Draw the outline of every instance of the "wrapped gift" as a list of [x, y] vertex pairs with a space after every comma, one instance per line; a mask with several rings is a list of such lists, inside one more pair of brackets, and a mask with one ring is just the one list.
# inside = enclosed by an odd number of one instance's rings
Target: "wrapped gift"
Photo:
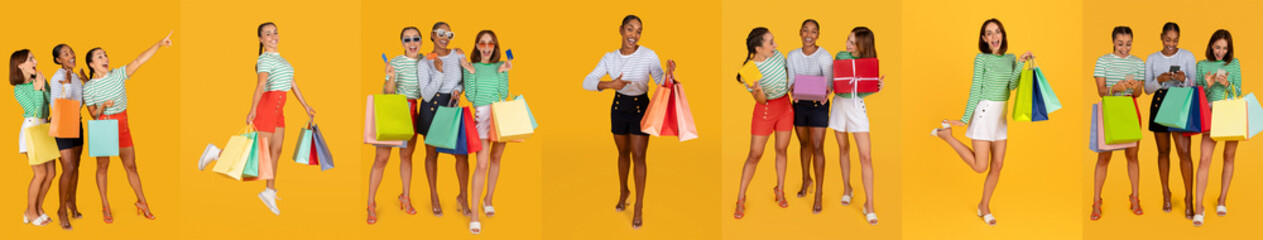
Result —
[[878, 92], [880, 76], [879, 67], [879, 62], [877, 58], [863, 58], [859, 59], [835, 60], [833, 64], [834, 78], [833, 89], [835, 93], [865, 93]]
[[823, 76], [799, 75], [795, 75], [795, 82], [793, 90], [794, 92], [794, 97], [799, 100], [823, 101], [827, 101], [828, 95], [827, 97], [828, 92], [826, 80]]

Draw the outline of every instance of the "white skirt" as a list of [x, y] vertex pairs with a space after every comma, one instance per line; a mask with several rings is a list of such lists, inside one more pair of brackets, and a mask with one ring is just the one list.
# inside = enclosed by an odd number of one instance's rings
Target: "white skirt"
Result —
[[475, 115], [474, 117], [475, 121], [476, 129], [479, 135], [480, 139], [490, 139], [491, 117], [491, 113], [490, 104], [487, 105], [475, 107]]
[[981, 100], [977, 105], [969, 123], [966, 133], [967, 137], [974, 140], [993, 141], [1007, 140], [1007, 125], [1005, 115], [1006, 111], [1006, 102], [998, 101]]
[[39, 118], [31, 117], [27, 117], [29, 118], [24, 118], [19, 134], [19, 153], [26, 153], [28, 144], [29, 144], [26, 139], [25, 136], [27, 132], [27, 128], [43, 124], [43, 119]]
[[839, 96], [834, 96], [829, 117], [829, 127], [839, 132], [860, 133], [866, 133], [870, 131], [869, 120], [867, 114], [865, 101], [861, 98], [846, 98]]

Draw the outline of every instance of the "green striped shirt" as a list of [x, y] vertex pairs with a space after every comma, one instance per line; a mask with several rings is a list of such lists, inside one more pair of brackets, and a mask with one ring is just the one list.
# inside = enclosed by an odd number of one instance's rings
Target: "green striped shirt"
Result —
[[391, 60], [389, 63], [395, 70], [396, 76], [396, 88], [395, 93], [405, 95], [409, 99], [416, 99], [420, 98], [420, 83], [417, 74], [419, 59], [413, 59], [409, 58], [404, 55], [399, 55]]
[[[840, 51], [835, 55], [835, 60], [845, 60], [858, 59], [853, 56], [850, 52], [844, 51]], [[836, 93], [837, 96], [845, 98], [853, 98], [852, 93]], [[864, 98], [875, 93], [858, 93], [858, 98]], [[832, 81], [832, 78], [827, 80]]]
[[14, 97], [21, 106], [23, 110], [23, 118], [29, 118], [33, 117], [38, 118], [43, 118], [46, 113], [47, 105], [46, 91], [40, 90], [35, 90], [33, 82], [26, 83], [20, 84], [14, 86]]
[[[1211, 61], [1203, 60], [1196, 63], [1197, 75], [1193, 76], [1195, 81], [1198, 86], [1203, 86], [1208, 101], [1217, 101], [1226, 99], [1229, 94], [1240, 94], [1242, 88], [1241, 75], [1241, 70], [1239, 60], [1234, 58], [1231, 62], [1225, 65], [1224, 61]], [[1217, 83], [1209, 84], [1206, 81], [1204, 76], [1207, 74], [1216, 74], [1222, 68], [1227, 74], [1227, 80], [1232, 84], [1234, 88], [1230, 93], [1226, 86]]]
[[1023, 63], [1017, 61], [1016, 55], [1011, 54], [999, 55], [984, 53], [980, 53], [976, 55], [974, 66], [974, 71], [965, 113], [960, 120], [965, 123], [969, 123], [977, 105], [981, 100], [998, 101], [1002, 102], [1008, 100], [1011, 91], [1017, 88], [1017, 81], [1024, 67]]
[[464, 72], [463, 77], [464, 93], [467, 99], [475, 106], [484, 106], [504, 99], [508, 97], [508, 72], [500, 72], [498, 71], [503, 62], [498, 63], [472, 63], [476, 73], [471, 73], [467, 70], [462, 69]]
[[755, 63], [763, 77], [757, 82], [762, 88], [766, 96], [767, 100], [773, 100], [785, 96], [788, 92], [789, 88], [788, 83], [788, 76], [786, 68], [786, 59], [779, 51], [775, 51], [773, 56], [761, 62]]
[[[1126, 79], [1127, 75], [1133, 75], [1133, 80], [1143, 81], [1145, 74], [1145, 65], [1144, 61], [1135, 56], [1119, 57], [1113, 53], [1109, 53], [1097, 59], [1094, 70], [1093, 77], [1103, 77], [1106, 81], [1106, 87], [1110, 88], [1119, 82]], [[1132, 89], [1114, 92], [1112, 96], [1132, 96]]]
[[95, 105], [102, 105], [107, 101], [113, 101], [113, 106], [105, 108], [103, 114], [110, 115], [123, 112], [127, 107], [127, 98], [125, 84], [129, 77], [126, 72], [125, 68], [118, 68], [111, 71], [101, 78], [89, 80], [84, 85], [83, 94], [84, 104], [88, 106]]
[[275, 52], [265, 52], [257, 57], [256, 67], [258, 73], [269, 73], [267, 80], [267, 91], [288, 91], [292, 86], [294, 72], [292, 67], [288, 61]]

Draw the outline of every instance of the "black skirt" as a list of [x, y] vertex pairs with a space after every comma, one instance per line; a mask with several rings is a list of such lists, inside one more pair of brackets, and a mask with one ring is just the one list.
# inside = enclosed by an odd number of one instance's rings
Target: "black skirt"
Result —
[[1148, 125], [1149, 131], [1157, 133], [1163, 133], [1170, 132], [1168, 127], [1155, 122], [1159, 110], [1168, 91], [1168, 89], [1161, 89], [1152, 94], [1153, 96], [1150, 111], [1150, 117]]
[[452, 95], [449, 93], [445, 94], [441, 93], [434, 96], [429, 100], [421, 102], [418, 114], [417, 120], [414, 125], [414, 129], [416, 133], [425, 136], [428, 132], [433, 121], [438, 107], [441, 106], [449, 106]]
[[629, 134], [636, 135], [649, 135], [641, 131], [640, 123], [643, 118], [649, 103], [649, 97], [645, 94], [634, 96], [629, 96], [616, 92], [612, 102], [610, 111], [611, 127], [611, 133], [618, 135], [625, 135]]

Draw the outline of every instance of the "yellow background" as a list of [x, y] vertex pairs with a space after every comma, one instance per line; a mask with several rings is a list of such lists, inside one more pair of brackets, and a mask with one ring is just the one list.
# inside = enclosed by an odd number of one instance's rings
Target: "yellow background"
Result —
[[[1127, 197], [1130, 192], [1124, 153], [1114, 153], [1102, 194], [1103, 206], [1102, 218], [1095, 222], [1086, 220], [1091, 210], [1093, 185], [1092, 178], [1097, 154], [1077, 148], [1084, 158], [1081, 167], [1083, 176], [1082, 197], [1076, 201], [1081, 208], [1076, 217], [1083, 220], [1084, 239], [1151, 238], [1238, 238], [1247, 233], [1254, 232], [1263, 220], [1263, 208], [1250, 203], [1257, 203], [1261, 197], [1258, 190], [1263, 180], [1254, 170], [1261, 166], [1255, 160], [1262, 154], [1256, 144], [1246, 140], [1239, 143], [1236, 158], [1235, 173], [1228, 200], [1229, 215], [1222, 217], [1214, 215], [1220, 193], [1224, 143], [1217, 144], [1210, 170], [1204, 202], [1206, 217], [1205, 224], [1199, 228], [1192, 227], [1191, 221], [1184, 218], [1184, 187], [1178, 164], [1178, 156], [1172, 143], [1170, 180], [1173, 209], [1170, 213], [1162, 212], [1162, 196], [1156, 162], [1157, 152], [1152, 133], [1148, 132], [1148, 118], [1152, 95], [1145, 95], [1138, 99], [1145, 122], [1139, 157], [1141, 202], [1146, 214], [1136, 217], [1128, 209], [1129, 203]], [[1096, 58], [1112, 51], [1110, 34], [1114, 26], [1130, 26], [1134, 33], [1132, 55], [1144, 59], [1163, 48], [1159, 35], [1165, 22], [1174, 22], [1180, 25], [1181, 32], [1179, 48], [1191, 51], [1198, 60], [1204, 60], [1206, 47], [1212, 33], [1219, 29], [1228, 29], [1233, 35], [1236, 59], [1244, 59], [1243, 67], [1245, 76], [1242, 93], [1250, 93], [1259, 86], [1251, 81], [1253, 61], [1261, 52], [1251, 44], [1263, 34], [1257, 26], [1257, 11], [1259, 3], [1251, 1], [1231, 1], [1212, 4], [1190, 4], [1174, 1], [1158, 1], [1141, 4], [1100, 1], [1086, 1], [1084, 7], [1082, 75], [1083, 109], [1090, 109], [1090, 104], [1099, 101], [1093, 85], [1088, 84]], [[1200, 158], [1202, 136], [1193, 136], [1194, 175]], [[1119, 12], [1110, 10], [1124, 8], [1129, 11]]]
[[[58, 186], [61, 164], [57, 164], [57, 175], [43, 203], [43, 210], [55, 220], [43, 228], [17, 224], [17, 216], [25, 210], [28, 184], [32, 175], [31, 168], [24, 162], [25, 156], [16, 152], [20, 106], [10, 98], [0, 105], [0, 111], [7, 114], [12, 125], [2, 129], [7, 158], [0, 185], [5, 197], [0, 198], [0, 205], [6, 206], [5, 215], [10, 220], [0, 226], [0, 231], [12, 238], [48, 237], [60, 239], [79, 238], [131, 238], [142, 232], [166, 231], [175, 232], [182, 220], [180, 188], [177, 171], [181, 166], [182, 160], [196, 161], [192, 158], [173, 158], [181, 141], [179, 133], [175, 131], [183, 126], [174, 110], [179, 108], [180, 67], [182, 41], [176, 3], [164, 1], [139, 2], [132, 6], [108, 2], [6, 2], [3, 8], [9, 10], [11, 19], [5, 24], [6, 37], [0, 39], [0, 49], [8, 53], [24, 48], [29, 49], [38, 62], [38, 69], [50, 78], [59, 66], [53, 62], [51, 49], [59, 43], [69, 44], [75, 52], [78, 64], [76, 68], [87, 68], [85, 54], [94, 47], [102, 47], [110, 57], [111, 68], [122, 67], [174, 29], [174, 47], [163, 48], [127, 81], [128, 114], [137, 157], [136, 161], [147, 199], [157, 220], [148, 220], [135, 214], [132, 203], [137, 201], [118, 157], [111, 158], [108, 182], [108, 192], [115, 221], [107, 226], [102, 221], [101, 204], [95, 181], [96, 159], [87, 156], [86, 149], [81, 158], [77, 205], [84, 218], [72, 221], [75, 231], [61, 231], [57, 220]], [[143, 6], [146, 14], [134, 14], [136, 6]]]
[[[904, 48], [907, 79], [919, 83], [905, 85], [901, 92], [904, 99], [903, 130], [904, 162], [904, 237], [911, 239], [943, 238], [1024, 239], [1040, 238], [1063, 239], [1081, 237], [1080, 220], [1087, 219], [1080, 204], [1081, 156], [1072, 152], [1086, 152], [1087, 106], [1079, 103], [1081, 85], [1085, 83], [1087, 72], [1080, 67], [1079, 44], [1081, 6], [1078, 2], [905, 1], [904, 9], [906, 38]], [[978, 32], [983, 21], [993, 17], [1000, 19], [1006, 28], [1009, 53], [1020, 54], [1030, 50], [1065, 108], [1050, 114], [1051, 121], [1028, 123], [1008, 120], [1008, 146], [1003, 169], [990, 207], [998, 222], [998, 226], [987, 226], [974, 212], [980, 200], [985, 174], [974, 173], [942, 140], [926, 135], [944, 119], [961, 119], [968, 96], [974, 57], [977, 53]], [[965, 127], [954, 127], [954, 136], [970, 145], [969, 140], [964, 137]]]
[[[716, 216], [723, 224], [723, 238], [730, 239], [819, 238], [844, 236], [858, 238], [898, 238], [903, 224], [901, 197], [899, 126], [894, 120], [900, 118], [901, 99], [899, 93], [907, 78], [902, 73], [904, 55], [901, 48], [903, 36], [898, 2], [821, 2], [799, 5], [782, 4], [768, 5], [758, 1], [724, 1], [723, 8], [722, 56], [723, 72], [717, 77], [723, 97], [721, 126], [724, 130], [721, 187], [723, 194], [718, 204], [722, 210]], [[862, 212], [865, 197], [857, 149], [853, 137], [851, 154], [853, 198], [851, 206], [842, 206], [839, 202], [843, 188], [838, 156], [838, 146], [832, 129], [827, 130], [824, 144], [826, 159], [823, 210], [818, 216], [811, 214], [815, 188], [813, 182], [812, 193], [802, 199], [795, 196], [801, 185], [801, 169], [798, 137], [792, 134], [788, 150], [785, 190], [790, 206], [784, 210], [777, 206], [769, 189], [776, 185], [775, 155], [775, 135], [770, 137], [758, 167], [746, 193], [746, 216], [740, 220], [733, 219], [733, 214], [742, 171], [749, 152], [751, 117], [754, 100], [735, 80], [735, 74], [746, 56], [745, 38], [753, 28], [762, 26], [770, 29], [781, 53], [786, 54], [802, 46], [799, 31], [802, 21], [808, 18], [816, 19], [821, 24], [818, 45], [829, 51], [830, 56], [845, 50], [846, 37], [854, 26], [867, 26], [873, 30], [882, 73], [886, 78], [883, 92], [865, 98], [871, 124], [871, 138], [876, 194], [875, 207], [880, 219], [879, 226], [868, 226]]]

